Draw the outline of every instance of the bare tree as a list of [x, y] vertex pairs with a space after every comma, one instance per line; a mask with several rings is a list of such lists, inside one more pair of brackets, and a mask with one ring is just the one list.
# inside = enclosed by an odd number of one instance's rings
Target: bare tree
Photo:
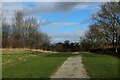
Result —
[[118, 37], [119, 39], [119, 31], [118, 31], [120, 27], [120, 6], [119, 2], [109, 2], [105, 3], [101, 5], [100, 6], [101, 9], [100, 10], [93, 18], [97, 23], [98, 24], [102, 27], [100, 28], [103, 28], [103, 35], [105, 35], [106, 39], [110, 42], [112, 43], [114, 49], [115, 48], [116, 48], [118, 44], [118, 39], [119, 41]]
[[81, 47], [85, 49], [94, 49], [98, 48], [102, 46], [102, 49], [104, 49], [105, 44], [109, 44], [109, 45], [113, 44], [112, 45], [115, 53], [115, 49], [117, 53], [117, 48], [119, 44], [120, 38], [120, 2], [106, 2], [108, 3], [104, 3], [100, 5], [100, 9], [97, 13], [92, 16], [93, 23], [89, 26], [89, 30], [85, 33], [84, 37], [81, 38]]
[[14, 41], [13, 42], [13, 47], [21, 47], [22, 45], [21, 41], [22, 37], [23, 30], [24, 24], [23, 16], [24, 16], [22, 12], [18, 11], [15, 13], [13, 20], [12, 18], [12, 30], [13, 32], [12, 37]]
[[9, 26], [6, 22], [6, 20], [5, 17], [2, 21], [2, 47], [4, 48], [5, 47], [9, 47], [10, 45], [9, 44], [10, 32], [10, 24]]
[[18, 48], [39, 48], [39, 49], [43, 47], [46, 49], [47, 49], [50, 42], [50, 40], [47, 34], [44, 33], [39, 31], [40, 24], [38, 20], [34, 17], [25, 18], [23, 13], [19, 11], [17, 11], [14, 16], [12, 20], [12, 25], [9, 25], [6, 21], [6, 23], [4, 22], [2, 26], [3, 32], [3, 47], [8, 47], [8, 43], [13, 43], [9, 45], [11, 46], [9, 47]]

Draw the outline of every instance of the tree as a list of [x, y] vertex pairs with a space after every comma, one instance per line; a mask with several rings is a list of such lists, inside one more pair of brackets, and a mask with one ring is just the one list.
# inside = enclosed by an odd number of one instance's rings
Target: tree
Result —
[[[13, 32], [12, 37], [14, 41], [13, 42], [13, 47], [21, 47], [22, 46], [21, 42], [23, 33], [24, 23], [23, 16], [24, 16], [22, 12], [18, 11], [17, 11], [14, 16], [12, 20], [12, 30]], [[23, 42], [22, 41], [22, 43], [23, 43]]]
[[101, 26], [103, 34], [108, 42], [112, 43], [114, 50], [116, 48], [118, 44], [119, 38], [120, 34], [119, 36], [120, 22], [120, 2], [109, 2], [105, 3], [101, 5], [100, 6], [100, 11], [94, 16], [93, 17], [93, 18], [97, 24], [99, 24]]
[[70, 42], [71, 41], [67, 40], [65, 42], [64, 40], [64, 45], [65, 51], [70, 51]]
[[41, 46], [44, 50], [48, 50], [49, 48], [50, 42], [50, 38], [47, 34], [43, 33], [42, 34], [42, 39]]
[[[92, 16], [93, 23], [89, 26], [89, 30], [88, 31], [84, 36], [85, 37], [81, 40], [81, 44], [83, 45], [87, 44], [90, 50], [90, 48], [96, 49], [94, 48], [98, 48], [103, 45], [104, 46], [105, 44], [109, 44], [109, 45], [113, 44], [112, 45], [115, 53], [115, 48], [117, 51], [117, 46], [118, 46], [120, 39], [119, 41], [120, 37], [120, 2], [106, 2], [108, 3], [104, 3], [100, 5], [100, 9], [96, 14]], [[102, 48], [104, 48], [103, 46]]]
[[6, 22], [6, 19], [4, 18], [2, 22], [2, 47], [4, 48], [5, 47], [9, 47], [10, 45], [9, 44], [10, 32], [10, 24], [9, 26]]
[[81, 36], [80, 39], [80, 45], [81, 51], [89, 51], [90, 49], [91, 45], [88, 39], [87, 40], [85, 36]]
[[[40, 25], [40, 22], [39, 24], [37, 19], [33, 17], [30, 17], [25, 20], [26, 31], [22, 33], [26, 33], [24, 35], [25, 38], [22, 39], [26, 40], [27, 44], [31, 47], [29, 48], [34, 48], [38, 47], [40, 41], [41, 42], [40, 40], [41, 36], [41, 34], [38, 30], [38, 29]], [[28, 41], [28, 42], [27, 43], [27, 41]]]
[[64, 50], [64, 44], [60, 42], [59, 42], [55, 44], [53, 48], [56, 50], [54, 51], [63, 52]]
[[23, 13], [19, 11], [17, 11], [14, 16], [12, 20], [12, 22], [10, 26], [8, 23], [4, 21], [2, 25], [2, 29], [3, 29], [2, 33], [3, 37], [2, 39], [3, 39], [2, 45], [4, 46], [2, 47], [8, 47], [8, 43], [12, 43], [10, 45], [10, 47], [17, 48], [37, 48], [41, 49], [39, 48], [43, 49], [43, 48], [47, 49], [49, 46], [50, 40], [47, 34], [44, 33], [39, 31], [38, 28], [39, 30], [40, 25], [39, 20], [38, 22], [37, 18], [33, 17], [25, 18]]

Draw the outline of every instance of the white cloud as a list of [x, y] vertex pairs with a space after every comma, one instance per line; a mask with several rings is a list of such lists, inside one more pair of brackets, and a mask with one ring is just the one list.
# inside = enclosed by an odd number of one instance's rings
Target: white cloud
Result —
[[[20, 10], [23, 11], [26, 16], [30, 16], [38, 13], [46, 13], [55, 12], [59, 12], [63, 13], [63, 14], [71, 11], [75, 9], [79, 9], [81, 10], [86, 9], [90, 6], [89, 5], [88, 3], [82, 3], [76, 2], [78, 3], [72, 2], [74, 3], [67, 2], [69, 3], [65, 3], [59, 2], [61, 3], [55, 3], [57, 2], [52, 3], [48, 2], [50, 3], [33, 3], [37, 6], [33, 7], [31, 7], [27, 5], [24, 4], [26, 3], [7, 3], [3, 4], [3, 15], [8, 18], [9, 18], [8, 21], [10, 21], [10, 18], [14, 15], [14, 11], [16, 10]], [[60, 33], [59, 32], [54, 34], [49, 35], [48, 33], [48, 35], [52, 37], [52, 40], [53, 38], [55, 42], [55, 40], [58, 41], [70, 40], [73, 41], [79, 41], [79, 37], [84, 34], [84, 33], [87, 29], [87, 27], [82, 27], [78, 30], [76, 30], [72, 32], [68, 32]], [[78, 22], [63, 22], [65, 23], [58, 22], [54, 22], [46, 20], [40, 19], [41, 25], [47, 25], [47, 24], [55, 27], [59, 27], [72, 26], [80, 25], [82, 23]]]
[[22, 10], [26, 12], [23, 12], [27, 15], [29, 15], [39, 13], [45, 13], [58, 12], [65, 13], [71, 11], [75, 9], [86, 9], [88, 7], [88, 3], [80, 2], [38, 2], [40, 3], [36, 3], [36, 7], [33, 9], [28, 9], [26, 10], [28, 11]]
[[[34, 2], [30, 3], [18, 2], [12, 2], [14, 3], [10, 2], [6, 2], [8, 3], [3, 3], [2, 7], [3, 15], [4, 16], [8, 18], [7, 20], [10, 21], [12, 20], [10, 20], [13, 16], [15, 11], [21, 11], [23, 12], [25, 16], [29, 16], [42, 13], [44, 14], [48, 14], [52, 12], [59, 12], [64, 14], [65, 12], [65, 15], [71, 11], [75, 9], [79, 9], [81, 10], [95, 7], [90, 3], [84, 2], [36, 2], [38, 3]], [[52, 23], [55, 25], [59, 25], [59, 23]]]
[[63, 22], [65, 23], [61, 22], [55, 22], [46, 20], [42, 20], [42, 18], [40, 21], [41, 25], [51, 25], [53, 27], [63, 27], [70, 26], [68, 27], [73, 26], [77, 26], [81, 24], [80, 22]]
[[51, 41], [54, 42], [64, 42], [66, 40], [70, 40], [71, 42], [75, 42], [80, 40], [80, 36], [84, 35], [84, 34], [88, 29], [88, 27], [80, 27], [80, 29], [70, 32], [58, 33], [56, 33], [48, 36], [51, 36], [53, 40]]
[[88, 8], [88, 5], [77, 5], [76, 8], [79, 9], [84, 9]]
[[77, 24], [77, 22], [73, 22], [61, 23], [54, 22], [50, 24], [53, 26], [58, 27], [59, 27], [72, 26], [80, 25], [79, 21]]
[[7, 22], [11, 23], [11, 19], [13, 18], [15, 11], [23, 11], [24, 8], [28, 8], [28, 6], [23, 4], [24, 3], [19, 3], [13, 2], [15, 3], [3, 3], [2, 6], [2, 13], [3, 17], [5, 17], [7, 21]]
[[[44, 13], [47, 14], [53, 12], [67, 13], [75, 9], [86, 9], [88, 7], [88, 3], [85, 3], [81, 2], [83, 3], [79, 2], [45, 2], [31, 3], [35, 5], [34, 7], [31, 7], [30, 3], [18, 2], [20, 3], [16, 2], [12, 3], [10, 2], [6, 2], [8, 3], [3, 3], [2, 7], [3, 17], [6, 17], [8, 21], [12, 21], [10, 20], [13, 16], [15, 11], [22, 11], [26, 17], [27, 16], [28, 16], [40, 13]], [[52, 25], [57, 25], [60, 23], [55, 23]]]
[[41, 18], [40, 23], [42, 25], [51, 24], [51, 22], [46, 20], [42, 20]]

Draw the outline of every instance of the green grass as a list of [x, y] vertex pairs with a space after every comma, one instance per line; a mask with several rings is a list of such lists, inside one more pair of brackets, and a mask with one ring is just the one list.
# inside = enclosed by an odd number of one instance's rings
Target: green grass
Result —
[[70, 53], [59, 53], [43, 54], [33, 54], [33, 52], [27, 51], [23, 51], [19, 50], [21, 51], [17, 50], [18, 51], [14, 50], [10, 51], [11, 50], [6, 50], [4, 51], [3, 52], [3, 56], [2, 54], [3, 62], [2, 64], [3, 68], [3, 75], [2, 73], [3, 78], [49, 78], [57, 69], [67, 58], [69, 56], [73, 54]]
[[[49, 78], [58, 68], [67, 58], [68, 57], [72, 55], [71, 53], [58, 53], [44, 54], [36, 52], [31, 51], [13, 50], [5, 50], [4, 49], [2, 57], [3, 59], [2, 61], [4, 62], [2, 63], [3, 69], [2, 68], [3, 75], [2, 73], [3, 78]], [[90, 77], [95, 78], [118, 78], [118, 60], [120, 60], [116, 57], [111, 56], [107, 55], [97, 54], [86, 52], [82, 52], [80, 53], [83, 57], [83, 63], [85, 68], [90, 76]]]
[[88, 73], [92, 78], [118, 78], [118, 60], [120, 60], [119, 58], [112, 56], [100, 54], [96, 54], [87, 52], [83, 52], [79, 53], [83, 56], [83, 62], [84, 66]]

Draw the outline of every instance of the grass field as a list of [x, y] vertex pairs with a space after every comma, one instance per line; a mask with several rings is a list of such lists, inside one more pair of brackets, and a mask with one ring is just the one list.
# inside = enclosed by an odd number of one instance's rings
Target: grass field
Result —
[[31, 51], [14, 50], [4, 50], [3, 53], [2, 57], [3, 59], [3, 64], [2, 62], [3, 68], [3, 78], [49, 78], [57, 69], [67, 58], [69, 56], [73, 54], [69, 53], [57, 53], [43, 54]]
[[119, 59], [116, 57], [111, 56], [107, 55], [97, 54], [86, 52], [82, 52], [80, 53], [83, 57], [83, 62], [84, 66], [88, 73], [92, 78], [116, 78], [117, 80], [118, 76], [118, 60], [120, 60], [120, 59]]
[[[15, 50], [3, 50], [2, 60], [3, 62], [2, 64], [3, 68], [2, 70], [3, 74], [3, 78], [49, 78], [58, 68], [68, 57], [72, 55], [71, 53], [52, 53], [48, 54], [35, 51], [16, 50]], [[107, 55], [97, 54], [86, 52], [82, 52], [80, 53], [83, 57], [83, 63], [85, 68], [90, 76], [90, 77], [95, 78], [118, 78], [118, 60], [120, 60], [116, 57], [111, 56]]]

